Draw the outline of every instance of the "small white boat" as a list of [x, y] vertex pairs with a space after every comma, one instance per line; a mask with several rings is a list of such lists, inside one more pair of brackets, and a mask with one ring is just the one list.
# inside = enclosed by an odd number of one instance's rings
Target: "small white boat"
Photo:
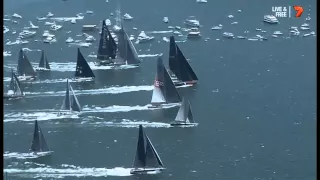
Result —
[[17, 77], [19, 81], [25, 81], [34, 80], [37, 78], [34, 76], [30, 76], [22, 75], [24, 76], [19, 76]]
[[224, 37], [229, 38], [234, 38], [234, 37], [233, 33], [225, 32], [223, 34]]
[[10, 30], [5, 26], [3, 26], [3, 32], [4, 34], [8, 32]]
[[69, 37], [68, 37], [65, 42], [67, 43], [71, 43], [74, 42], [73, 38]]
[[272, 15], [265, 15], [263, 21], [267, 23], [274, 24], [279, 23], [278, 19], [274, 16]]
[[44, 26], [45, 25], [46, 26], [50, 26], [55, 24], [55, 22], [45, 22]]
[[311, 29], [308, 27], [301, 26], [300, 29], [304, 31], [309, 30]]
[[246, 39], [246, 37], [242, 36], [237, 36], [238, 39]]
[[85, 38], [86, 37], [85, 41], [88, 42], [92, 42], [96, 40], [92, 35], [87, 35], [89, 34], [84, 33]]
[[22, 16], [16, 13], [15, 13], [11, 16], [15, 18], [22, 19]]
[[140, 43], [147, 42], [154, 39], [154, 36], [150, 36], [146, 35], [147, 34], [143, 31], [141, 31], [137, 38], [137, 39], [139, 42]]
[[181, 30], [181, 27], [179, 26], [175, 26], [175, 29], [180, 30]]
[[88, 10], [87, 9], [86, 14], [93, 14], [93, 11]]
[[276, 35], [280, 35], [284, 34], [280, 31], [274, 31], [274, 33], [272, 34]]
[[163, 20], [164, 23], [168, 23], [169, 21], [168, 17], [164, 17]]
[[306, 37], [312, 35], [309, 33], [305, 33], [307, 34], [303, 34], [303, 37]]
[[199, 29], [197, 28], [191, 28], [189, 33], [188, 31], [187, 37], [190, 38], [197, 38], [201, 37], [201, 34]]
[[63, 27], [60, 25], [54, 24], [50, 26], [50, 30], [55, 31], [59, 30]]
[[221, 30], [223, 26], [220, 24], [217, 26], [215, 26], [210, 29], [212, 30]]
[[121, 27], [117, 25], [114, 25], [113, 27], [113, 31], [115, 32], [119, 32], [117, 31], [121, 30]]
[[72, 19], [70, 22], [73, 24], [76, 24], [76, 19]]
[[42, 41], [45, 43], [50, 43], [50, 44], [58, 41], [56, 40], [55, 36], [48, 36]]
[[34, 36], [36, 33], [36, 31], [32, 31], [24, 30], [20, 33], [19, 34], [19, 38], [28, 38]]
[[256, 31], [262, 31], [262, 29], [260, 28], [256, 28]]
[[110, 19], [106, 19], [105, 22], [105, 23], [107, 26], [111, 26], [111, 23]]
[[42, 21], [48, 19], [45, 17], [39, 17], [41, 18], [37, 17], [38, 22], [39, 21]]
[[196, 0], [197, 3], [207, 3], [207, 0]]
[[132, 16], [127, 13], [123, 15], [123, 19], [126, 20], [132, 20], [134, 18]]
[[98, 30], [98, 29], [97, 25], [83, 25], [82, 30], [83, 31], [94, 31]]
[[30, 21], [29, 20], [30, 27], [26, 27], [23, 29], [38, 29], [39, 27], [40, 26], [36, 26]]
[[194, 16], [190, 16], [190, 17], [186, 19], [184, 23], [189, 26], [196, 27], [200, 27], [200, 23], [198, 19], [197, 21]]
[[54, 16], [55, 15], [50, 12], [47, 12], [49, 13], [45, 16], [49, 18]]

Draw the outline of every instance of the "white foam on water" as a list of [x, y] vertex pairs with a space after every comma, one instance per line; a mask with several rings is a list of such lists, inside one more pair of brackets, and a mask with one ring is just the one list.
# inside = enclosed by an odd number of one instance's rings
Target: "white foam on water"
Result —
[[[139, 58], [152, 57], [158, 57], [164, 55], [161, 53], [159, 54], [139, 54], [138, 56]], [[91, 54], [87, 56], [91, 58], [95, 58], [98, 56], [95, 54]]]
[[75, 177], [79, 178], [80, 177], [97, 177], [118, 176], [131, 176], [130, 171], [133, 168], [114, 167], [116, 168], [93, 168], [95, 167], [88, 168], [71, 165], [66, 165], [62, 164], [60, 168], [54, 168], [50, 166], [41, 167], [24, 169], [15, 169], [17, 168], [4, 169], [4, 172], [6, 172], [10, 174], [16, 174], [20, 176], [26, 177], [41, 178], [39, 177], [46, 178], [56, 178]]
[[[78, 95], [85, 95], [90, 94], [88, 95], [105, 94], [117, 94], [130, 92], [141, 91], [149, 91], [153, 90], [153, 86], [151, 85], [149, 86], [128, 86], [103, 88], [98, 89], [82, 90], [74, 90], [74, 92]], [[43, 96], [65, 96], [65, 91], [49, 91], [45, 92], [23, 92], [27, 95], [36, 95], [34, 96], [26, 96], [29, 98]]]
[[[76, 67], [76, 62], [59, 63], [55, 62], [49, 62], [51, 71], [67, 72], [71, 71], [75, 71]], [[127, 69], [136, 68], [139, 66], [128, 65], [124, 65], [116, 66], [116, 68], [112, 66], [99, 66], [97, 65], [93, 62], [88, 62], [89, 65], [92, 70], [98, 70], [115, 69]], [[12, 68], [16, 69], [17, 64], [9, 64], [4, 68]], [[38, 63], [32, 63], [32, 64], [34, 68], [38, 68]]]
[[79, 113], [77, 113], [69, 115], [59, 115], [59, 113], [56, 109], [55, 111], [57, 112], [29, 112], [31, 113], [17, 112], [19, 113], [12, 112], [4, 115], [4, 122], [12, 122], [23, 121], [27, 121], [27, 122], [31, 121], [31, 122], [36, 120], [41, 121], [51, 120], [56, 119], [67, 119], [65, 118], [72, 119], [78, 119], [79, 117]]
[[170, 108], [181, 105], [180, 103], [173, 103], [169, 104], [163, 105], [160, 107], [153, 108], [151, 104], [150, 104], [143, 106], [138, 106], [140, 105], [134, 106], [123, 106], [115, 105], [107, 107], [94, 107], [88, 108], [90, 107], [85, 107], [84, 106], [83, 111], [87, 113], [92, 112], [124, 112], [135, 111], [148, 110], [165, 109]]
[[10, 51], [4, 51], [3, 54], [4, 57], [9, 56], [11, 56], [12, 55]]
[[15, 152], [11, 152], [5, 151], [3, 155], [5, 159], [13, 158], [20, 159], [33, 159], [45, 156], [50, 154], [54, 151], [42, 152], [38, 152], [37, 154], [31, 153], [23, 153]]
[[93, 125], [99, 127], [118, 127], [133, 128], [137, 128], [140, 126], [138, 125], [143, 125], [144, 127], [161, 128], [169, 128], [170, 126], [170, 124], [166, 123], [156, 122], [152, 122], [133, 120], [124, 119], [120, 122], [109, 121], [101, 122], [96, 122], [84, 121], [80, 124], [91, 125]]
[[5, 113], [4, 116], [4, 122], [30, 121], [32, 121], [36, 120], [41, 121], [57, 119], [78, 119], [80, 114], [83, 115], [86, 113], [90, 113], [95, 112], [95, 113], [116, 112], [126, 112], [133, 111], [150, 110], [165, 109], [174, 107], [182, 105], [179, 103], [170, 103], [172, 104], [167, 104], [160, 106], [162, 107], [151, 108], [152, 105], [150, 104], [143, 106], [122, 106], [116, 105], [105, 107], [95, 107], [97, 106], [88, 107], [87, 105], [83, 107], [82, 111], [79, 113], [72, 114], [68, 115], [59, 115], [59, 110], [54, 109], [32, 110], [25, 110], [25, 112], [15, 112]]
[[174, 31], [170, 30], [168, 31], [148, 31], [145, 33], [156, 34], [160, 34], [171, 33]]
[[[30, 81], [22, 81], [25, 83], [39, 84], [39, 83], [43, 84], [43, 83], [47, 84], [48, 82], [48, 84], [53, 83], [58, 83], [67, 82], [68, 79], [70, 83], [71, 82], [83, 82], [94, 81], [94, 79], [90, 78], [81, 78], [77, 79], [73, 78], [75, 79], [63, 78], [65, 79], [54, 79], [48, 80], [50, 79], [45, 80], [41, 80], [40, 82], [40, 80]], [[12, 79], [8, 77], [4, 77], [4, 80], [2, 81], [9, 81]]]

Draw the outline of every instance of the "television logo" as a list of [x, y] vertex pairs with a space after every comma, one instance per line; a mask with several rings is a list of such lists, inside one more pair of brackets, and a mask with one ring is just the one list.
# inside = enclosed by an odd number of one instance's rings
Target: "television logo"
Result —
[[[272, 9], [273, 14], [274, 12], [275, 17], [283, 18], [287, 18], [287, 17], [291, 18], [291, 6], [285, 7], [287, 6], [273, 6]], [[295, 17], [299, 18], [302, 14], [304, 10], [302, 6], [293, 6], [293, 8], [296, 12]]]

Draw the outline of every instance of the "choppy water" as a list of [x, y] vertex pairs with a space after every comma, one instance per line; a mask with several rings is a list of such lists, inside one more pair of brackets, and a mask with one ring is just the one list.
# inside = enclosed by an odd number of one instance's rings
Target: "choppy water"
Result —
[[[135, 18], [124, 23], [128, 33], [137, 36], [141, 30], [155, 36], [155, 40], [149, 43], [135, 45], [143, 61], [140, 68], [124, 67], [115, 70], [106, 68], [96, 67], [93, 63], [98, 41], [88, 48], [80, 48], [96, 75], [95, 82], [71, 82], [74, 89], [83, 108], [83, 112], [68, 118], [57, 116], [57, 112], [62, 102], [66, 79], [73, 78], [76, 58], [76, 46], [68, 47], [64, 40], [69, 36], [75, 39], [85, 39], [77, 36], [81, 31], [81, 24], [100, 24], [101, 19], [110, 18], [114, 24], [113, 17], [109, 17], [110, 13], [115, 11], [118, 2], [111, 0], [108, 4], [103, 0], [88, 1], [84, 0], [53, 1], [47, 0], [38, 1], [34, 0], [14, 1], [4, 0], [4, 15], [20, 14], [23, 18], [16, 24], [4, 21], [9, 30], [4, 36], [5, 42], [9, 41], [14, 42], [22, 28], [28, 25], [29, 20], [40, 27], [35, 37], [26, 45], [5, 45], [4, 52], [4, 85], [8, 86], [11, 68], [16, 68], [18, 48], [29, 48], [27, 55], [35, 67], [40, 59], [39, 49], [45, 50], [52, 67], [52, 72], [39, 74], [39, 79], [32, 83], [23, 83], [27, 98], [17, 101], [4, 102], [4, 168], [12, 179], [75, 179], [79, 178], [86, 179], [126, 179], [234, 179], [242, 180], [299, 179], [310, 180], [316, 178], [316, 82], [316, 36], [289, 36], [289, 26], [301, 26], [310, 12], [310, 31], [316, 31], [316, 1], [296, 1], [289, 5], [287, 1], [210, 1], [205, 4], [199, 4], [192, 0], [178, 0], [148, 1], [144, 0], [120, 1], [122, 14], [128, 13]], [[162, 53], [167, 64], [169, 44], [163, 41], [163, 37], [169, 37], [168, 25], [184, 27], [183, 20], [193, 14], [201, 23], [202, 40], [193, 41], [189, 40], [179, 45], [200, 79], [198, 86], [179, 88], [180, 93], [191, 101], [194, 117], [199, 126], [190, 128], [169, 128], [169, 122], [173, 120], [179, 107], [174, 106], [163, 109], [149, 109], [155, 68], [156, 57]], [[139, 124], [143, 124], [167, 169], [161, 174], [145, 176], [129, 176], [135, 152]], [[84, 12], [84, 18], [73, 25], [69, 22], [57, 23], [63, 25], [62, 30], [51, 33], [56, 35], [58, 43], [44, 44], [40, 41], [42, 33], [47, 27], [35, 19], [46, 15], [50, 11], [57, 17], [74, 17], [77, 13]], [[27, 153], [32, 139], [33, 123], [37, 119], [44, 132], [51, 150], [54, 151], [50, 157], [36, 158]], [[301, 18], [279, 18], [281, 24], [269, 25], [262, 23], [263, 15], [270, 14], [272, 6], [299, 5], [305, 6], [305, 11]], [[240, 39], [227, 39], [222, 37], [222, 32], [231, 32], [236, 35], [251, 37], [260, 34], [267, 37], [268, 41], [251, 41]], [[277, 38], [271, 38], [272, 33], [277, 30], [282, 31], [283, 35]], [[222, 23], [224, 29], [215, 31], [209, 28]], [[169, 25], [162, 22], [163, 16], [169, 17]], [[268, 32], [264, 34], [255, 30], [257, 27]], [[93, 15], [85, 14], [87, 10], [95, 11]], [[98, 39], [98, 32], [92, 34]], [[185, 37], [176, 37], [183, 41]], [[18, 31], [13, 36], [12, 31]], [[230, 14], [235, 18], [228, 18]]]

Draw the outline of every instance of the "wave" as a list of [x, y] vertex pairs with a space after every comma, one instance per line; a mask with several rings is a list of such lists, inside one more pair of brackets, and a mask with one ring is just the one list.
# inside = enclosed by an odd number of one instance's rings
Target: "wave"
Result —
[[122, 106], [116, 105], [105, 107], [101, 107], [91, 106], [93, 107], [84, 106], [81, 112], [79, 113], [72, 114], [66, 115], [59, 115], [59, 110], [52, 109], [36, 110], [25, 110], [25, 112], [5, 112], [4, 117], [4, 122], [30, 121], [32, 121], [36, 120], [41, 121], [59, 119], [77, 119], [81, 116], [87, 113], [96, 113], [117, 112], [126, 112], [133, 111], [150, 110], [165, 109], [175, 107], [180, 105], [180, 103], [171, 103], [173, 104], [168, 104], [161, 107], [155, 108], [151, 108], [152, 105], [150, 104], [143, 106]]
[[3, 155], [5, 159], [11, 158], [22, 159], [32, 159], [37, 158], [51, 154], [54, 151], [44, 152], [38, 152], [37, 154], [29, 153], [23, 153], [15, 152], [11, 152], [5, 151]]
[[[98, 89], [84, 90], [74, 90], [74, 92], [78, 95], [88, 95], [107, 94], [117, 94], [130, 92], [143, 91], [149, 91], [153, 90], [153, 86], [121, 86], [123, 87], [115, 86], [117, 87], [102, 88]], [[46, 92], [23, 92], [27, 95], [33, 95], [31, 96], [25, 96], [28, 98], [38, 97], [45, 96], [65, 96], [65, 91], [48, 91]]]
[[118, 176], [131, 176], [130, 171], [133, 168], [114, 167], [116, 168], [97, 168], [93, 167], [89, 168], [76, 166], [74, 165], [69, 165], [63, 164], [59, 166], [61, 167], [56, 168], [49, 166], [44, 166], [33, 168], [24, 169], [10, 168], [4, 169], [4, 172], [6, 172], [10, 174], [17, 174], [17, 176], [27, 177], [34, 178], [55, 178], [76, 177], [97, 177]]

